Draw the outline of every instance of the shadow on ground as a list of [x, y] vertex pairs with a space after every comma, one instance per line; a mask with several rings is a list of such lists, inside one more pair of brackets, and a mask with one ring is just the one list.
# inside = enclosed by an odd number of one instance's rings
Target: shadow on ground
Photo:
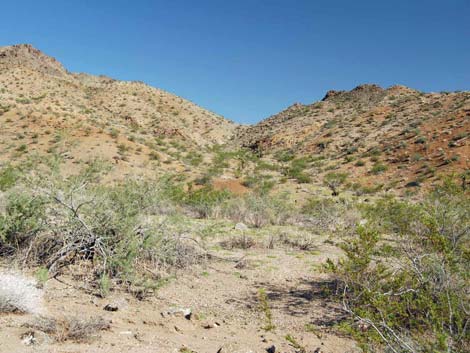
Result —
[[256, 289], [245, 301], [247, 307], [251, 308], [259, 306], [259, 290], [263, 288], [267, 295], [269, 304], [272, 310], [279, 310], [285, 315], [296, 317], [302, 317], [309, 316], [311, 323], [319, 326], [330, 327], [345, 319], [347, 316], [341, 306], [334, 298], [338, 290], [338, 285], [336, 281], [332, 280], [303, 280], [294, 284], [286, 283], [286, 285], [273, 284], [265, 282], [259, 282], [254, 285]]

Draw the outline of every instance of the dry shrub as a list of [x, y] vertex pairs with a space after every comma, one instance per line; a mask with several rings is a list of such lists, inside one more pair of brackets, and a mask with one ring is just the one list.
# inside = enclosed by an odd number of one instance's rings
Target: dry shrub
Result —
[[306, 226], [313, 227], [320, 232], [333, 233], [331, 232], [351, 233], [360, 218], [360, 214], [354, 204], [348, 200], [335, 198], [323, 198], [313, 197], [302, 207], [302, 212], [303, 216], [300, 223]]
[[281, 233], [279, 236], [279, 241], [283, 244], [296, 249], [307, 251], [313, 250], [317, 248], [316, 244], [318, 240], [316, 235], [308, 233], [309, 234], [300, 234], [290, 235], [286, 233]]
[[[87, 262], [92, 265], [89, 279], [95, 285], [121, 283], [128, 287], [134, 287], [143, 284], [147, 287], [153, 278], [145, 268], [150, 268], [153, 272], [171, 267], [182, 268], [191, 264], [201, 257], [199, 249], [177, 230], [156, 223], [152, 216], [161, 212], [168, 199], [172, 198], [164, 182], [133, 180], [107, 186], [99, 184], [100, 166], [92, 164], [78, 174], [65, 179], [52, 173], [48, 175], [41, 174], [16, 190], [10, 190], [5, 198], [4, 212], [0, 212], [0, 257], [11, 256], [24, 264], [45, 267], [51, 276], [58, 275], [69, 269]], [[168, 216], [168, 223], [174, 222]], [[158, 278], [152, 286], [158, 285]]]
[[110, 327], [110, 323], [100, 316], [91, 318], [66, 317], [57, 319], [43, 316], [39, 316], [34, 319], [35, 320], [26, 324], [23, 326], [43, 332], [52, 336], [57, 342], [72, 341], [79, 341], [77, 342], [85, 341], [96, 335], [99, 331], [108, 330]]
[[42, 310], [42, 291], [36, 287], [35, 281], [27, 278], [19, 273], [7, 272], [0, 272], [0, 312], [13, 312], [39, 314]]
[[269, 224], [276, 225], [286, 224], [292, 216], [292, 206], [287, 200], [285, 195], [272, 196], [268, 195], [249, 194], [241, 198], [231, 199], [224, 203], [222, 210], [223, 216], [235, 222], [242, 222], [253, 227], [260, 228]]
[[248, 249], [256, 245], [256, 244], [255, 240], [251, 237], [244, 234], [243, 235], [239, 235], [232, 237], [229, 239], [223, 241], [219, 244], [225, 249]]

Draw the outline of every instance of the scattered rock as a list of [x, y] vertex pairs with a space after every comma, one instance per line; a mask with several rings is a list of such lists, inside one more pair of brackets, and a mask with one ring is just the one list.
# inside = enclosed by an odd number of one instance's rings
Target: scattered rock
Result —
[[210, 329], [219, 327], [221, 325], [217, 322], [213, 322], [215, 323], [205, 323], [201, 326], [205, 329]]
[[217, 353], [254, 353], [254, 352], [251, 348], [239, 343], [226, 343], [217, 350]]
[[108, 304], [103, 308], [106, 312], [107, 311], [113, 312], [118, 311], [118, 306], [115, 304]]
[[267, 353], [275, 353], [276, 351], [276, 347], [273, 345], [268, 348], [266, 350]]
[[183, 317], [188, 320], [190, 320], [192, 316], [192, 312], [190, 308], [172, 308], [165, 312], [163, 312], [161, 313], [162, 317], [172, 316], [177, 317]]
[[127, 335], [132, 336], [133, 334], [133, 332], [131, 331], [122, 331], [118, 333], [121, 335]]

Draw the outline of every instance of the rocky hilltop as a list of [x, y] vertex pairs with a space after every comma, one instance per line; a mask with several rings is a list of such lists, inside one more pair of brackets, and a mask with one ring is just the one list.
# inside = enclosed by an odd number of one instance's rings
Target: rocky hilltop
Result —
[[458, 92], [424, 93], [402, 86], [395, 86], [385, 89], [373, 84], [365, 84], [357, 87], [350, 91], [328, 91], [321, 101], [306, 105], [297, 103], [283, 111], [253, 126], [238, 132], [237, 140], [242, 145], [266, 156], [284, 151], [288, 151], [298, 156], [315, 156], [323, 161], [322, 167], [311, 171], [315, 174], [321, 174], [328, 169], [346, 172], [360, 179], [388, 181], [393, 180], [397, 186], [432, 180], [442, 174], [461, 172], [470, 168], [470, 92]]
[[184, 169], [185, 165], [179, 159], [192, 151], [198, 151], [201, 147], [224, 143], [233, 135], [236, 124], [187, 100], [165, 91], [139, 82], [125, 82], [102, 76], [96, 76], [80, 73], [70, 73], [55, 59], [28, 44], [0, 47], [0, 121], [3, 129], [0, 144], [0, 160], [10, 160], [34, 153], [39, 155], [66, 154], [72, 164], [92, 156], [106, 159], [118, 163], [123, 172], [140, 169], [145, 172], [153, 161], [159, 161], [161, 169]]

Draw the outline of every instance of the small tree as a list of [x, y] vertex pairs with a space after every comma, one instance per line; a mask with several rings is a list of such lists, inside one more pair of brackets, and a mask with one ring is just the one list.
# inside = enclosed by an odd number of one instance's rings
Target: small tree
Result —
[[347, 173], [331, 172], [325, 175], [323, 180], [325, 185], [331, 189], [332, 191], [332, 196], [338, 196], [339, 192], [338, 188], [346, 181], [347, 177]]

